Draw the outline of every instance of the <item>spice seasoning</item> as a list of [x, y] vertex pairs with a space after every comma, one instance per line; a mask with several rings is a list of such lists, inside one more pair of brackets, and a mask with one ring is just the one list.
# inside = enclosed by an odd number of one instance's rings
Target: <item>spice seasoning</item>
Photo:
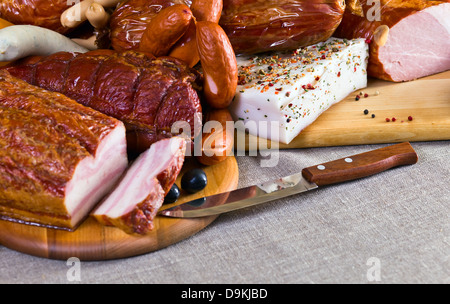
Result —
[[[336, 92], [336, 83], [343, 82], [342, 78], [345, 78], [347, 87], [338, 87], [339, 90], [346, 90], [352, 86], [354, 91], [363, 88], [359, 80], [367, 76], [366, 65], [367, 46], [360, 40], [345, 40], [333, 38], [316, 46], [305, 47], [292, 51], [277, 52], [238, 58], [239, 74], [239, 85], [236, 103], [252, 105], [248, 107], [236, 107], [236, 116], [246, 117], [255, 120], [280, 117], [280, 129], [293, 132], [300, 128], [304, 121], [310, 121], [309, 117], [315, 117], [324, 110], [329, 108], [331, 104], [336, 103], [339, 96]], [[261, 106], [258, 114], [256, 114], [256, 105]], [[264, 94], [260, 99], [257, 94]], [[262, 104], [267, 100], [267, 106]], [[351, 76], [352, 80], [347, 81]]]

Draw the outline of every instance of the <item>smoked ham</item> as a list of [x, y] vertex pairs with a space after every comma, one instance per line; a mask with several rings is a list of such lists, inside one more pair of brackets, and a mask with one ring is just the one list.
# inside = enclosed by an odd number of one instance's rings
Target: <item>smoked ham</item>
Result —
[[194, 130], [198, 133], [202, 122], [201, 116], [202, 110], [201, 103], [197, 92], [201, 87], [200, 74], [181, 61], [174, 58], [166, 57], [155, 58], [151, 55], [133, 51], [117, 52], [110, 50], [98, 50], [82, 54], [62, 52], [46, 57], [30, 57], [15, 64], [7, 69], [12, 75], [47, 90], [61, 93], [75, 100], [80, 103], [124, 122], [127, 129], [127, 141], [129, 152], [137, 155], [149, 148], [151, 144], [161, 139], [173, 137], [172, 126], [179, 121], [187, 122], [192, 130], [191, 134], [193, 139], [197, 135]]
[[135, 160], [113, 192], [107, 197], [93, 213], [93, 216], [102, 224], [115, 226], [130, 234], [144, 234], [154, 229], [153, 221], [156, 214], [163, 202], [165, 196], [171, 188], [180, 172], [184, 162], [186, 146], [185, 140], [179, 137], [170, 138], [159, 141], [153, 144], [150, 149], [143, 153]]
[[112, 188], [128, 166], [124, 123], [83, 106], [60, 94], [51, 92], [32, 86], [21, 80], [15, 78], [5, 71], [0, 71], [0, 218], [23, 223], [74, 230], [96, 205]]
[[366, 1], [354, 0], [348, 0], [346, 10], [341, 24], [337, 30], [335, 36], [349, 39], [358, 38], [363, 38], [370, 41], [370, 59], [368, 69], [369, 76], [396, 82], [408, 81], [441, 72], [450, 69], [450, 1], [434, 1], [416, 0], [412, 1], [392, 0], [380, 0], [378, 9], [376, 4], [368, 5]]

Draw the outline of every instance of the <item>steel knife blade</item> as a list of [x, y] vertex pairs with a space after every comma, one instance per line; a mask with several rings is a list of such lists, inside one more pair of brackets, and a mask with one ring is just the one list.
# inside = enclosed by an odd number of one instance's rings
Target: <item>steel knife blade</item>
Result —
[[331, 185], [370, 176], [398, 166], [415, 164], [418, 160], [418, 156], [410, 144], [408, 142], [394, 145], [310, 167], [303, 169], [302, 172], [268, 182], [247, 187], [202, 198], [160, 211], [158, 215], [181, 218], [192, 218], [216, 215], [272, 201], [315, 189], [321, 186]]

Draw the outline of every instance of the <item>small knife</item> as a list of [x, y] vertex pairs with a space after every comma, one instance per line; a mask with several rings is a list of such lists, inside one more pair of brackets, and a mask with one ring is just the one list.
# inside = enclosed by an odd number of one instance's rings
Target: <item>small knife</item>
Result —
[[252, 206], [290, 196], [315, 189], [319, 187], [348, 181], [370, 176], [398, 166], [415, 164], [418, 160], [418, 156], [410, 144], [406, 142], [337, 160], [306, 168], [300, 173], [285, 177], [272, 181], [231, 191], [202, 198], [160, 211], [159, 214], [170, 217], [185, 218], [192, 218], [216, 215]]

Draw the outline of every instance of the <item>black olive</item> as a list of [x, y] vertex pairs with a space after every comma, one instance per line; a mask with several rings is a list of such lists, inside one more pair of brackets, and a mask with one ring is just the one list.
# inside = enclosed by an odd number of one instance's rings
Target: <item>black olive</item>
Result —
[[165, 197], [164, 202], [164, 204], [168, 204], [175, 203], [178, 199], [180, 196], [180, 190], [176, 184], [173, 184], [173, 185]]
[[192, 194], [202, 190], [206, 187], [207, 183], [207, 177], [204, 171], [200, 169], [192, 169], [184, 174], [181, 180], [181, 188], [187, 192]]

